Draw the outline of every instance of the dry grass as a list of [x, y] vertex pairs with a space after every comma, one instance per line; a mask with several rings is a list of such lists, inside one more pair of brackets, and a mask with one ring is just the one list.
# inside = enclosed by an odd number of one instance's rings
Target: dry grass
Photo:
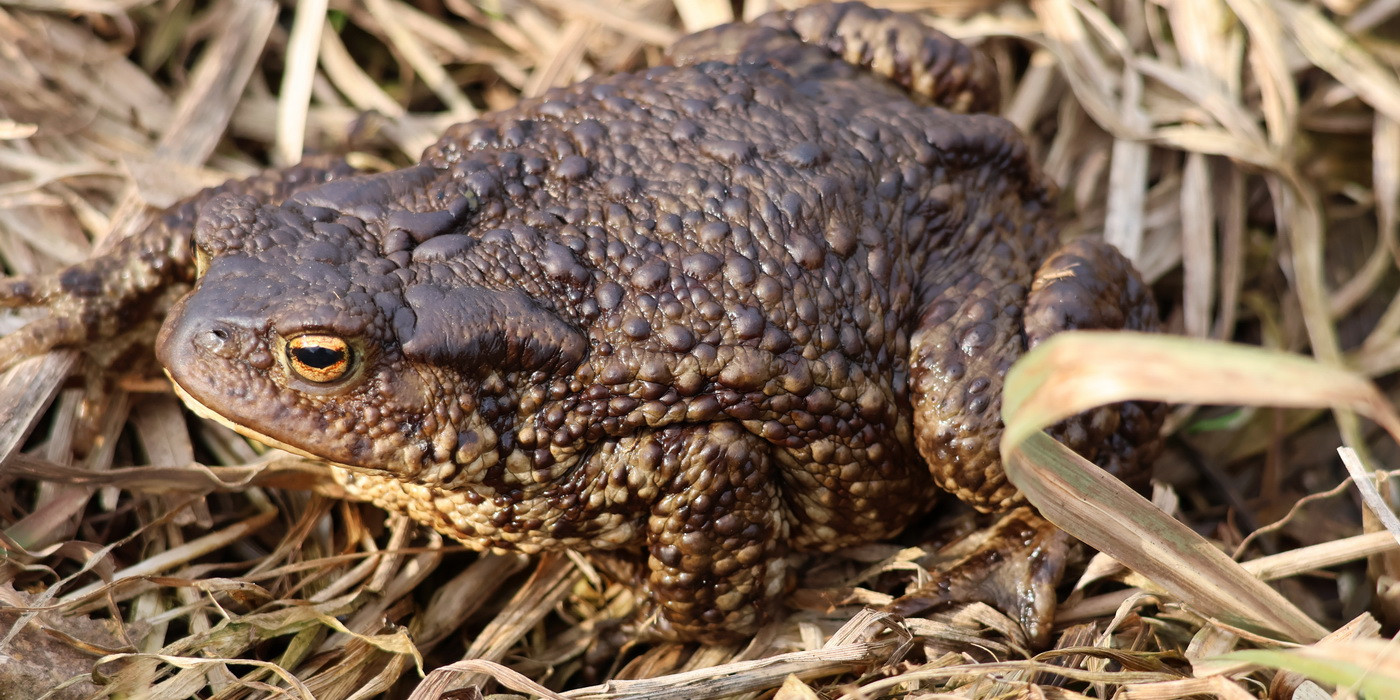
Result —
[[[611, 621], [629, 616], [638, 601], [576, 557], [474, 556], [368, 506], [341, 502], [321, 471], [275, 451], [265, 454], [218, 426], [185, 419], [150, 358], [106, 353], [128, 371], [106, 373], [68, 351], [29, 361], [0, 381], [0, 698], [65, 697], [400, 697], [493, 682], [517, 692], [585, 697], [711, 697], [732, 693], [786, 698], [916, 696], [1294, 697], [1293, 692], [1400, 697], [1400, 650], [1381, 633], [1400, 623], [1393, 481], [1371, 476], [1400, 457], [1392, 381], [1371, 384], [1400, 367], [1400, 282], [1395, 259], [1400, 197], [1400, 2], [1237, 0], [995, 3], [895, 0], [887, 5], [938, 13], [937, 26], [981, 45], [1002, 67], [1005, 114], [1031, 135], [1042, 163], [1059, 184], [1071, 234], [1103, 234], [1133, 256], [1153, 282], [1174, 331], [1198, 341], [1066, 339], [1027, 359], [1008, 388], [1008, 444], [1019, 483], [1053, 520], [1133, 569], [1097, 555], [1061, 606], [1054, 650], [1031, 656], [1012, 622], [982, 605], [905, 621], [870, 612], [934, 561], [920, 539], [869, 545], [811, 562], [790, 602], [796, 612], [740, 649], [640, 643]], [[679, 34], [729, 19], [731, 2], [560, 0], [300, 3], [280, 10], [269, 1], [0, 0], [0, 259], [10, 274], [52, 269], [150, 221], [154, 211], [200, 186], [294, 160], [304, 148], [352, 153], [365, 161], [407, 163], [446, 125], [550, 87], [649, 62]], [[1060, 414], [1128, 395], [1178, 401], [1152, 507], [1085, 472], [1033, 432]], [[1335, 449], [1348, 444], [1364, 502]], [[1204, 338], [1249, 343], [1267, 351], [1205, 343]], [[1, 334], [31, 316], [3, 316]], [[745, 17], [768, 10], [768, 2], [747, 2]]]

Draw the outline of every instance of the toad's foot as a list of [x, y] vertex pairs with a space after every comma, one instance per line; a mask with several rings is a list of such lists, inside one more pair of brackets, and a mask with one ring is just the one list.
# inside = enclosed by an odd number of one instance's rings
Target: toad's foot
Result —
[[1048, 642], [1057, 601], [1055, 589], [1063, 576], [1067, 554], [1073, 539], [1028, 507], [1020, 507], [1004, 513], [994, 525], [974, 532], [950, 545], [943, 552], [950, 560], [940, 563], [935, 578], [914, 588], [885, 608], [889, 611], [906, 616], [913, 616], [944, 604], [979, 602], [991, 605], [1017, 620], [1032, 647], [1042, 647]]

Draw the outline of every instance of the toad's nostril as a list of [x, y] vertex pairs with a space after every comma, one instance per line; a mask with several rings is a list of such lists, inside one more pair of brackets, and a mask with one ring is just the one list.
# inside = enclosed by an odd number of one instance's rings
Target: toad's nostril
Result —
[[196, 333], [192, 339], [194, 346], [205, 352], [220, 357], [227, 357], [235, 351], [235, 344], [233, 340], [233, 334], [223, 327], [216, 327]]

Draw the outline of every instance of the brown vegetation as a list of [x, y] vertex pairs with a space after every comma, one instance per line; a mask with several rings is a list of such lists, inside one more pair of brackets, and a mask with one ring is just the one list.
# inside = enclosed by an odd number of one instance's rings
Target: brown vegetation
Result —
[[[712, 697], [734, 693], [789, 698], [954, 694], [959, 696], [1286, 697], [1315, 679], [1328, 690], [1394, 697], [1400, 684], [1400, 648], [1386, 638], [1400, 621], [1397, 547], [1390, 481], [1369, 476], [1398, 457], [1392, 374], [1400, 364], [1400, 277], [1396, 269], [1400, 202], [1400, 1], [1205, 0], [1005, 3], [893, 0], [993, 55], [1002, 71], [1005, 115], [1030, 134], [1044, 167], [1059, 184], [1070, 235], [1104, 235], [1140, 263], [1178, 335], [1256, 345], [1269, 351], [1178, 340], [1074, 338], [1029, 358], [1008, 390], [1010, 441], [1027, 455], [1019, 482], [1053, 519], [1138, 572], [1099, 554], [1074, 570], [1084, 574], [1061, 606], [1054, 650], [1031, 654], [1011, 621], [980, 605], [904, 621], [869, 612], [938, 562], [927, 530], [812, 561], [791, 601], [794, 613], [741, 649], [634, 643], [618, 624], [639, 601], [577, 557], [476, 556], [369, 506], [335, 500], [334, 485], [316, 469], [183, 414], [152, 361], [103, 347], [102, 358], [138, 369], [113, 374], [67, 350], [24, 363], [0, 382], [0, 697], [397, 697], [492, 681], [518, 692], [589, 697]], [[274, 5], [271, 0], [0, 0], [0, 260], [11, 275], [75, 262], [197, 187], [295, 160], [304, 149], [349, 153], [365, 162], [407, 163], [447, 125], [559, 84], [652, 62], [677, 35], [732, 18], [728, 0], [426, 0], [410, 6], [399, 0]], [[1032, 432], [1067, 411], [1132, 395], [1179, 402], [1152, 501], [1190, 527], [1171, 532], [1132, 496], [1106, 487], [1091, 499], [1065, 498], [1063, 483], [1089, 483]], [[1345, 443], [1367, 488], [1365, 504], [1335, 449]], [[0, 334], [31, 316], [0, 316]], [[767, 2], [747, 2], [745, 17], [770, 9]]]

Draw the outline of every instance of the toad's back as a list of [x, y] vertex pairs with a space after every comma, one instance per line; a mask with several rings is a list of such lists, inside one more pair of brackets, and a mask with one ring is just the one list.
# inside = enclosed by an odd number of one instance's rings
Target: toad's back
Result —
[[[930, 507], [935, 484], [988, 511], [1017, 502], [996, 455], [1002, 374], [1027, 347], [1067, 327], [1155, 328], [1152, 302], [1128, 262], [1104, 244], [1080, 240], [1059, 250], [1046, 185], [1008, 122], [975, 113], [996, 101], [991, 70], [969, 50], [909, 17], [852, 5], [805, 8], [688, 37], [674, 48], [674, 66], [588, 81], [452, 129], [412, 168], [373, 174], [286, 187], [232, 185], [204, 194], [193, 237], [205, 270], [193, 291], [173, 308], [158, 340], [158, 355], [189, 405], [258, 439], [347, 467], [336, 472], [351, 494], [403, 512], [474, 547], [531, 551], [562, 547], [645, 552], [645, 582], [666, 626], [690, 637], [725, 637], [750, 631], [785, 586], [789, 551], [828, 549], [887, 536]], [[1062, 425], [1061, 438], [1109, 468], [1128, 472], [1153, 449], [1159, 414], [1129, 403]], [[186, 262], [178, 243], [161, 243], [175, 261]]]
[[[701, 62], [612, 77], [552, 93], [479, 121], [452, 128], [426, 156], [444, 201], [456, 201], [465, 189], [482, 202], [450, 258], [476, 260], [462, 284], [516, 288], [586, 337], [589, 351], [565, 387], [542, 399], [520, 448], [531, 451], [534, 470], [554, 468], [548, 482], [575, 466], [578, 444], [680, 424], [734, 420], [777, 450], [799, 548], [834, 547], [896, 531], [931, 498], [928, 472], [913, 455], [909, 403], [909, 339], [931, 297], [957, 282], [1017, 286], [1015, 306], [1054, 236], [1042, 184], [1012, 126], [995, 116], [955, 114], [911, 97], [907, 90], [790, 35], [761, 33], [764, 53], [782, 47], [783, 69], [759, 63]], [[680, 51], [724, 42], [729, 32], [752, 33], [745, 25], [694, 37]], [[501, 424], [493, 434], [521, 433]]]

